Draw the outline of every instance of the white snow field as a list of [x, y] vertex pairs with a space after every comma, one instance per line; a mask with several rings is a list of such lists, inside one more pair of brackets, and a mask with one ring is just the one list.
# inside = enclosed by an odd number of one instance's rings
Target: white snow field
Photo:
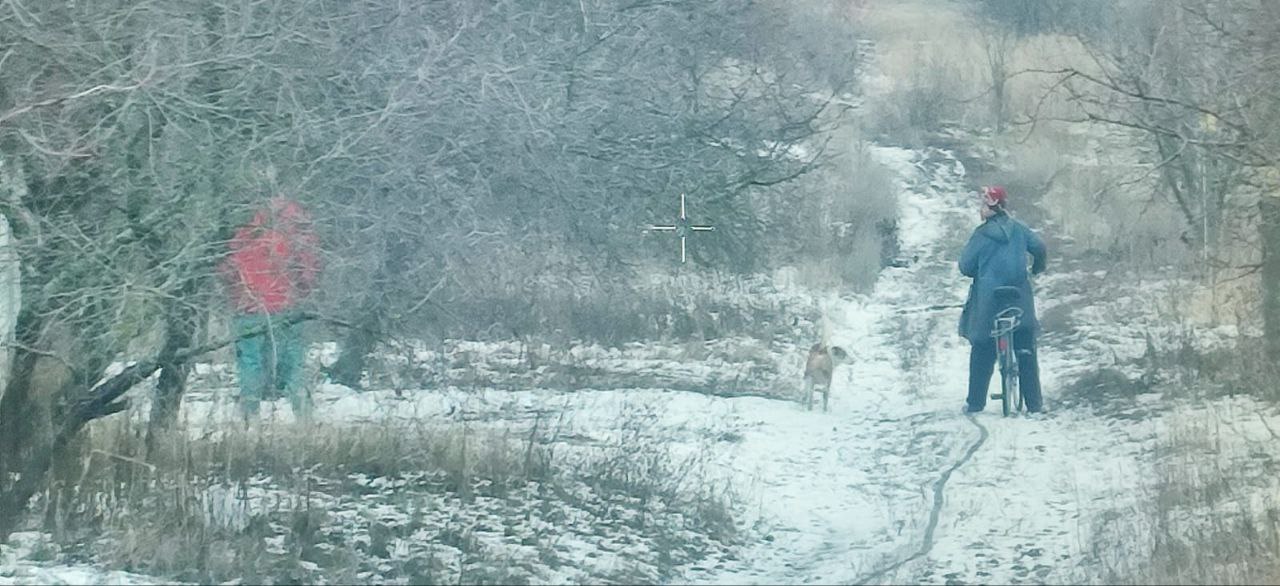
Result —
[[[829, 413], [805, 411], [796, 400], [806, 341], [741, 339], [715, 342], [755, 360], [690, 360], [681, 347], [636, 345], [620, 351], [582, 345], [558, 350], [583, 369], [651, 379], [649, 388], [541, 388], [518, 376], [488, 386], [416, 388], [404, 385], [361, 393], [332, 384], [318, 387], [316, 420], [326, 425], [457, 427], [520, 438], [537, 436], [569, 465], [613, 458], [664, 457], [732, 504], [736, 535], [725, 542], [685, 528], [680, 512], [660, 503], [616, 502], [586, 481], [571, 485], [572, 495], [550, 512], [532, 504], [549, 502], [532, 483], [505, 499], [480, 496], [469, 502], [418, 488], [423, 479], [351, 475], [346, 482], [361, 489], [310, 494], [341, 528], [334, 539], [368, 546], [377, 527], [394, 532], [377, 558], [348, 580], [405, 583], [416, 579], [397, 570], [423, 555], [445, 569], [438, 581], [487, 581], [455, 545], [441, 542], [440, 535], [463, 535], [509, 566], [488, 580], [554, 584], [630, 581], [715, 584], [977, 583], [1103, 583], [1150, 552], [1151, 543], [1133, 539], [1161, 475], [1158, 450], [1171, 433], [1197, 433], [1212, 425], [1215, 445], [1203, 457], [1245, 471], [1236, 510], [1224, 512], [1209, 506], [1177, 512], [1189, 525], [1231, 514], [1252, 520], [1278, 490], [1274, 469], [1280, 414], [1247, 398], [1224, 398], [1197, 405], [1167, 404], [1159, 394], [1139, 391], [1093, 403], [1064, 396], [1065, 390], [1101, 368], [1115, 369], [1126, 383], [1151, 375], [1137, 366], [1153, 333], [1158, 345], [1188, 331], [1163, 320], [1157, 306], [1197, 285], [1173, 279], [1138, 284], [1089, 269], [1061, 270], [1051, 249], [1049, 272], [1036, 280], [1039, 312], [1066, 307], [1077, 322], [1069, 333], [1046, 332], [1039, 355], [1048, 414], [1004, 419], [997, 403], [972, 418], [960, 413], [966, 391], [968, 347], [955, 328], [967, 285], [954, 263], [977, 219], [971, 184], [959, 156], [947, 150], [879, 147], [872, 154], [898, 177], [901, 255], [913, 263], [883, 271], [870, 294], [819, 297], [794, 285], [785, 272], [741, 286], [738, 302], [797, 307], [819, 305], [832, 326], [832, 341], [848, 350], [852, 360], [837, 369]], [[0, 584], [146, 584], [170, 581], [67, 562], [45, 534], [19, 533], [0, 549]], [[184, 401], [183, 420], [193, 437], [210, 439], [237, 429], [229, 364], [200, 364], [196, 374], [219, 383], [193, 389]], [[199, 499], [211, 524], [242, 528], [270, 501], [291, 496], [269, 478], [257, 478], [243, 487], [205, 486]], [[419, 350], [417, 360], [445, 368], [519, 365], [523, 349], [516, 345], [461, 342], [447, 352]], [[618, 507], [686, 543], [676, 548], [599, 514], [601, 507]], [[1190, 332], [1193, 343], [1213, 347], [1251, 333], [1223, 329]], [[310, 561], [298, 561], [291, 576], [318, 584], [341, 581]], [[740, 380], [772, 381], [776, 388], [737, 393], [724, 389]], [[264, 415], [287, 422], [292, 418], [282, 400], [264, 406]], [[706, 281], [687, 277], [664, 285], [694, 289]], [[261, 547], [280, 551], [283, 537], [267, 537]], [[316, 349], [312, 360], [329, 360], [332, 347]], [[778, 366], [775, 373], [755, 373], [761, 362]], [[145, 416], [145, 400], [132, 415]], [[554, 555], [529, 543], [548, 544]]]
[[[1157, 394], [1137, 394], [1124, 405], [1142, 416], [1114, 418], [1086, 404], [1060, 402], [1058, 393], [1086, 373], [1143, 355], [1144, 332], [1160, 326], [1150, 308], [1175, 282], [1109, 290], [1105, 300], [1074, 291], [1093, 275], [1051, 273], [1040, 280], [1041, 311], [1069, 299], [1087, 319], [1071, 337], [1046, 337], [1040, 357], [1048, 415], [1004, 419], [995, 404], [971, 419], [960, 412], [966, 387], [968, 347], [956, 334], [957, 309], [930, 309], [961, 302], [966, 286], [953, 261], [976, 220], [963, 166], [950, 152], [879, 147], [874, 154], [900, 177], [902, 252], [918, 259], [907, 267], [886, 269], [871, 294], [819, 299], [833, 326], [833, 342], [849, 350], [852, 362], [838, 369], [829, 413], [804, 411], [797, 402], [761, 397], [726, 397], [660, 388], [599, 390], [409, 390], [399, 397], [390, 390], [358, 393], [331, 384], [318, 390], [317, 420], [384, 425], [397, 421], [458, 422], [518, 435], [554, 418], [559, 452], [570, 460], [641, 442], [664, 450], [676, 461], [695, 463], [704, 484], [732, 495], [740, 541], [731, 545], [703, 541], [702, 556], [659, 560], [655, 544], [629, 538], [627, 527], [600, 528], [598, 519], [568, 505], [556, 521], [481, 500], [466, 506], [438, 494], [417, 515], [466, 527], [488, 547], [520, 562], [521, 578], [537, 584], [599, 581], [626, 566], [629, 579], [722, 584], [841, 583], [1062, 583], [1103, 581], [1097, 538], [1119, 512], [1141, 510], [1155, 474], [1157, 441], [1180, 417], [1234, 421], [1218, 434], [1220, 459], [1251, 453], [1280, 426], [1273, 412], [1241, 398], [1161, 411], [1141, 409], [1160, 400]], [[164, 581], [82, 565], [62, 565], [56, 555], [36, 556], [42, 536], [22, 533], [0, 548], [0, 583], [143, 583]], [[366, 517], [392, 526], [411, 517], [385, 497], [413, 484], [386, 478], [353, 478], [370, 487], [369, 494], [345, 499], [317, 494], [341, 520], [350, 517], [350, 536], [368, 541]], [[658, 349], [633, 348], [629, 354], [589, 347], [575, 350], [584, 366], [618, 370], [650, 368], [709, 381], [732, 364], [688, 365]], [[184, 406], [188, 427], [198, 436], [233, 427], [232, 388], [193, 391]], [[273, 492], [266, 479], [251, 490], [209, 490], [203, 498], [213, 520], [232, 525], [243, 523]], [[554, 532], [568, 564], [546, 564], [519, 540], [536, 532]], [[425, 534], [391, 541], [391, 558], [436, 547]], [[768, 348], [781, 363], [794, 362], [798, 392], [801, 347], [775, 344]], [[511, 347], [471, 344], [464, 351], [506, 356]], [[1112, 544], [1106, 556], [1141, 555], [1140, 543], [1129, 551]], [[323, 570], [302, 565], [308, 580], [327, 582]], [[1274, 493], [1274, 482], [1262, 480], [1246, 489]], [[483, 528], [506, 525], [506, 535]], [[431, 553], [448, 559], [447, 546]], [[378, 582], [376, 571], [359, 577]], [[513, 513], [529, 519], [512, 525]]]

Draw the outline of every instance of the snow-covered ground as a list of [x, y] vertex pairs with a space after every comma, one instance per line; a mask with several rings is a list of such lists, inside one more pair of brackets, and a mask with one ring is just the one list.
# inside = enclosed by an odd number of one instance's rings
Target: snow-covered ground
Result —
[[[990, 411], [971, 419], [960, 414], [967, 377], [968, 346], [956, 335], [957, 310], [901, 311], [962, 302], [966, 284], [955, 272], [954, 258], [976, 219], [962, 164], [946, 152], [881, 148], [877, 155], [903, 178], [901, 235], [904, 255], [919, 259], [909, 267], [887, 270], [871, 295], [835, 302], [836, 342], [853, 350], [853, 361], [836, 384], [831, 414], [759, 414], [760, 432], [745, 435], [734, 460], [742, 474], [756, 473], [770, 480], [759, 485], [760, 515], [771, 528], [769, 539], [741, 558], [750, 562], [700, 579], [721, 583], [804, 583], [960, 581], [964, 582], [1069, 581], [1083, 558], [1078, 530], [1082, 501], [1115, 503], [1117, 487], [1134, 485], [1116, 476], [1143, 474], [1141, 454], [1115, 450], [1120, 432], [1107, 420], [1086, 412], [1062, 411], [1047, 417], [1005, 419]], [[1050, 404], [1069, 367], [1065, 357], [1046, 348], [1042, 367]]]
[[129, 586], [172, 583], [152, 577], [125, 572], [112, 571], [90, 565], [57, 563], [58, 547], [45, 535], [27, 532], [19, 532], [10, 536], [8, 543], [0, 547], [0, 585], [25, 584], [58, 585], [72, 585], [91, 584]]
[[[1118, 511], [1141, 510], [1158, 473], [1155, 452], [1179, 421], [1227, 421], [1215, 429], [1220, 457], [1258, 462], [1247, 491], [1275, 492], [1259, 454], [1280, 424], [1273, 411], [1241, 397], [1200, 406], [1142, 410], [1142, 418], [1111, 417], [1059, 395], [1079, 378], [1106, 366], [1136, 380], [1149, 332], [1162, 330], [1155, 302], [1188, 284], [1172, 281], [1109, 289], [1106, 298], [1081, 285], [1099, 276], [1083, 272], [1048, 274], [1039, 280], [1042, 312], [1069, 303], [1076, 322], [1069, 334], [1046, 336], [1040, 359], [1049, 415], [1003, 419], [997, 407], [971, 418], [960, 413], [966, 385], [968, 348], [955, 332], [958, 310], [929, 308], [960, 303], [966, 287], [953, 262], [976, 217], [963, 165], [951, 152], [877, 147], [874, 155], [901, 180], [901, 246], [910, 266], [886, 269], [870, 294], [817, 299], [833, 327], [833, 342], [849, 350], [851, 361], [838, 369], [829, 413], [804, 411], [796, 402], [778, 399], [797, 392], [801, 344], [767, 343], [753, 351], [788, 367], [777, 368], [775, 396], [722, 396], [667, 388], [478, 390], [451, 388], [357, 393], [331, 384], [317, 389], [317, 419], [326, 423], [460, 425], [520, 436], [554, 419], [561, 457], [585, 461], [609, 448], [627, 450], [629, 441], [662, 447], [675, 462], [697, 462], [703, 484], [732, 494], [740, 540], [735, 544], [705, 542], [695, 550], [707, 557], [657, 560], [653, 544], [632, 540], [625, 525], [607, 529], [584, 508], [550, 518], [500, 501], [463, 503], [437, 494], [420, 494], [419, 507], [440, 513], [507, 558], [533, 583], [591, 582], [626, 566], [630, 579], [706, 583], [1060, 583], [1099, 580], [1097, 543]], [[60, 564], [37, 535], [19, 534], [0, 552], [0, 583], [148, 583], [145, 576]], [[727, 361], [691, 364], [672, 348], [574, 349], [573, 361], [598, 372], [649, 368], [667, 378], [697, 378], [709, 386], [743, 364]], [[316, 494], [359, 541], [373, 518], [384, 525], [407, 523], [410, 515], [385, 495], [414, 490], [412, 481], [352, 477], [377, 489], [348, 500]], [[183, 407], [188, 429], [197, 436], [235, 427], [231, 388], [225, 385], [194, 390]], [[272, 495], [270, 487], [229, 492], [211, 487], [203, 498], [215, 523], [236, 525]], [[556, 524], [561, 560], [577, 559], [578, 567], [543, 562], [540, 552], [519, 542]], [[442, 555], [425, 535], [391, 540], [389, 556]], [[514, 346], [466, 344], [453, 351], [513, 360]], [[1124, 398], [1130, 408], [1158, 404], [1162, 397], [1151, 393]], [[1239, 333], [1215, 330], [1197, 337], [1212, 346]], [[324, 580], [322, 570], [304, 564], [309, 579]], [[217, 379], [217, 368], [205, 365], [200, 375]], [[266, 416], [291, 417], [279, 404]], [[1213, 513], [1187, 510], [1189, 520]]]
[[[646, 449], [693, 471], [702, 487], [728, 496], [739, 533], [725, 542], [684, 528], [680, 512], [661, 503], [615, 502], [579, 477], [565, 486], [579, 494], [551, 514], [530, 504], [546, 502], [532, 483], [503, 498], [478, 497], [470, 502], [423, 488], [431, 480], [353, 475], [343, 480], [360, 491], [316, 491], [316, 506], [329, 511], [336, 539], [357, 542], [366, 552], [376, 526], [393, 533], [375, 565], [352, 577], [366, 581], [390, 580], [388, 570], [424, 555], [457, 579], [468, 563], [460, 549], [439, 542], [440, 527], [452, 527], [508, 565], [490, 581], [514, 577], [534, 583], [573, 583], [605, 580], [709, 583], [1061, 583], [1102, 581], [1104, 559], [1148, 554], [1116, 527], [1117, 512], [1146, 510], [1154, 482], [1162, 479], [1160, 449], [1174, 433], [1195, 433], [1214, 421], [1213, 458], [1244, 471], [1237, 516], [1261, 515], [1276, 489], [1273, 461], [1280, 415], [1248, 398], [1225, 398], [1201, 405], [1162, 405], [1164, 396], [1139, 391], [1093, 403], [1066, 395], [1084, 377], [1110, 367], [1128, 382], [1152, 375], [1140, 365], [1148, 347], [1187, 333], [1162, 320], [1159, 304], [1195, 285], [1175, 279], [1135, 284], [1082, 268], [1050, 272], [1037, 280], [1040, 311], [1070, 314], [1070, 331], [1046, 331], [1040, 353], [1048, 415], [1003, 419], [997, 405], [971, 418], [959, 412], [966, 390], [968, 345], [955, 334], [959, 310], [938, 308], [961, 303], [967, 286], [954, 267], [958, 252], [977, 220], [962, 158], [946, 150], [881, 147], [873, 155], [899, 178], [901, 255], [915, 262], [884, 271], [870, 294], [814, 297], [780, 274], [765, 283], [751, 282], [736, 294], [756, 302], [823, 307], [835, 343], [848, 350], [852, 360], [837, 369], [829, 413], [805, 411], [796, 401], [805, 340], [724, 340], [705, 350], [712, 358], [692, 361], [680, 346], [542, 348], [541, 364], [527, 379], [518, 374], [528, 349], [515, 344], [456, 343], [447, 351], [419, 349], [414, 357], [445, 372], [499, 366], [479, 377], [491, 385], [412, 387], [358, 393], [336, 385], [318, 386], [316, 419], [329, 427], [416, 425], [524, 438], [538, 435], [571, 467]], [[45, 536], [21, 532], [0, 548], [0, 583], [145, 583], [169, 581], [65, 562]], [[228, 365], [204, 364], [183, 406], [184, 427], [200, 439], [237, 429]], [[205, 486], [199, 498], [211, 524], [241, 529], [268, 500], [288, 494], [269, 478], [258, 478], [240, 487]], [[601, 502], [671, 529], [663, 534], [697, 544], [678, 556], [629, 524], [600, 517]], [[555, 353], [592, 375], [550, 389], [533, 385]], [[1249, 332], [1221, 329], [1191, 333], [1199, 348], [1217, 347]], [[645, 388], [593, 385], [609, 373], [649, 381]], [[307, 581], [336, 581], [305, 560], [295, 575]], [[1190, 526], [1221, 512], [1203, 508], [1179, 512]], [[267, 418], [292, 419], [282, 400], [264, 408]], [[654, 286], [698, 287], [700, 280], [686, 279]], [[278, 537], [266, 537], [264, 549], [284, 548]], [[743, 379], [745, 392], [719, 392]], [[331, 349], [320, 348], [315, 359], [328, 360]]]
[[[850, 350], [851, 362], [839, 368], [829, 413], [805, 411], [795, 402], [763, 397], [727, 397], [667, 389], [480, 390], [452, 388], [358, 393], [330, 384], [317, 390], [317, 420], [371, 425], [408, 421], [466, 425], [519, 435], [554, 418], [557, 438], [570, 459], [638, 439], [665, 447], [676, 461], [698, 460], [705, 484], [732, 492], [742, 543], [699, 548], [711, 558], [679, 561], [662, 572], [629, 574], [651, 580], [708, 583], [1059, 583], [1098, 580], [1095, 534], [1112, 512], [1140, 509], [1153, 477], [1159, 439], [1186, 411], [1154, 412], [1145, 419], [1106, 417], [1087, 405], [1060, 401], [1057, 393], [1099, 366], [1130, 365], [1145, 351], [1145, 332], [1158, 327], [1151, 300], [1164, 291], [1159, 283], [1104, 302], [1072, 285], [1090, 279], [1091, 274], [1047, 274], [1040, 282], [1042, 311], [1063, 303], [1074, 304], [1079, 323], [1070, 336], [1048, 337], [1040, 356], [1049, 415], [1005, 419], [995, 407], [970, 419], [959, 412], [966, 386], [968, 347], [954, 332], [958, 310], [928, 308], [961, 302], [967, 284], [955, 273], [954, 257], [976, 220], [963, 166], [950, 152], [879, 147], [874, 154], [901, 179], [901, 246], [912, 265], [886, 269], [870, 294], [818, 299], [833, 327], [833, 342]], [[563, 532], [565, 556], [581, 556], [579, 568], [540, 566], [537, 552], [499, 534], [476, 537], [525, 564], [530, 582], [586, 582], [652, 553], [641, 545], [627, 546], [626, 530], [602, 531], [584, 511], [581, 532]], [[38, 560], [38, 536], [18, 534], [0, 557], [0, 583], [146, 583], [147, 577]], [[731, 362], [689, 366], [668, 350], [633, 348], [631, 354], [582, 347], [574, 360], [595, 369], [654, 368], [668, 376], [716, 379], [716, 372], [742, 366]], [[1250, 414], [1234, 421], [1225, 441], [1253, 451], [1280, 426], [1272, 412], [1239, 397], [1199, 408], [1200, 412]], [[193, 435], [235, 427], [231, 387], [194, 390], [183, 408]], [[486, 516], [523, 515], [534, 526], [509, 528], [516, 535], [552, 521], [496, 503], [464, 506], [436, 494], [431, 510], [452, 512], [450, 522], [484, 527]], [[230, 523], [270, 493], [211, 491], [205, 498], [219, 523]], [[393, 523], [409, 518], [391, 502], [365, 496], [361, 506], [331, 502], [333, 510]], [[781, 363], [800, 361], [800, 345], [769, 345], [761, 350]], [[477, 355], [510, 355], [515, 349], [471, 344], [459, 350]], [[425, 545], [409, 537], [390, 547], [406, 557]], [[387, 479], [365, 479], [390, 492], [410, 489]], [[647, 421], [638, 435], [625, 424], [639, 412]], [[1133, 396], [1132, 403], [1157, 403], [1159, 395]], [[1124, 322], [1102, 319], [1108, 314], [1129, 316]], [[290, 417], [279, 405], [268, 416]], [[1259, 480], [1257, 490], [1275, 489]], [[1143, 374], [1130, 366], [1127, 377]]]

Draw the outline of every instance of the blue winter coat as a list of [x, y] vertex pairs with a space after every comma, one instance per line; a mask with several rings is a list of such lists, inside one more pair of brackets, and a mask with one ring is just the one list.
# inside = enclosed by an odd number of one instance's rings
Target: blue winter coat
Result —
[[974, 343], [990, 340], [995, 314], [1001, 309], [996, 307], [995, 288], [1003, 286], [1017, 286], [1022, 293], [1019, 305], [1023, 312], [1021, 329], [1029, 329], [1034, 336], [1040, 328], [1035, 315], [1031, 284], [1028, 277], [1027, 254], [1032, 256], [1031, 274], [1038, 274], [1046, 268], [1046, 250], [1043, 240], [1025, 224], [1001, 213], [990, 218], [975, 230], [961, 254], [959, 269], [962, 274], [974, 278], [960, 321], [960, 335]]

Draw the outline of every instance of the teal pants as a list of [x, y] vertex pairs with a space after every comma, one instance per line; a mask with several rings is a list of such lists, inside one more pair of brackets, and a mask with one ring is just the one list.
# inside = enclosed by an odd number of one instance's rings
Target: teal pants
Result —
[[283, 325], [288, 315], [243, 314], [234, 317], [233, 326], [237, 339], [235, 346], [240, 386], [240, 404], [245, 415], [257, 415], [263, 397], [273, 398], [282, 393], [288, 398], [296, 416], [308, 416], [311, 406], [310, 397], [302, 383], [305, 349], [300, 322]]

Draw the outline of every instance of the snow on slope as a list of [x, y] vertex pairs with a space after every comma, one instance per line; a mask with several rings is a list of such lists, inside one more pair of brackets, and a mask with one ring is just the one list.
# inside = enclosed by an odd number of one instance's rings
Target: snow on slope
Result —
[[[1155, 430], [1147, 426], [1100, 418], [1087, 411], [1066, 410], [1037, 419], [1003, 419], [995, 408], [971, 420], [959, 413], [966, 385], [967, 346], [954, 331], [959, 311], [920, 309], [962, 301], [966, 285], [954, 268], [954, 258], [975, 221], [963, 167], [948, 151], [876, 148], [875, 155], [900, 176], [902, 252], [919, 260], [907, 267], [886, 269], [871, 294], [821, 300], [834, 327], [833, 341], [849, 350], [853, 361], [837, 370], [830, 413], [804, 411], [797, 403], [754, 397], [726, 398], [657, 388], [597, 391], [435, 389], [408, 392], [402, 400], [387, 392], [355, 393], [333, 385], [319, 389], [318, 419], [326, 422], [467, 421], [473, 427], [524, 433], [538, 417], [557, 416], [568, 457], [623, 440], [620, 423], [637, 411], [652, 418], [643, 434], [683, 457], [703, 459], [709, 482], [730, 487], [737, 496], [739, 520], [750, 542], [732, 558], [696, 561], [681, 569], [688, 580], [705, 583], [983, 582], [1064, 581], [1087, 575], [1083, 515], [1123, 503], [1146, 472], [1142, 453]], [[194, 434], [234, 426], [231, 388], [192, 393], [183, 409]], [[1090, 353], [1044, 348], [1042, 368], [1049, 405], [1066, 378], [1089, 368]], [[1, 579], [19, 582], [87, 579], [86, 569], [26, 565], [24, 571], [0, 570]], [[553, 583], [588, 580], [599, 573], [534, 568], [530, 580]], [[777, 361], [800, 361], [798, 348], [773, 348]], [[608, 352], [585, 352], [583, 362], [620, 360]], [[102, 572], [91, 581], [146, 579]], [[586, 555], [601, 543], [569, 540]], [[275, 416], [290, 418], [277, 401]]]
[[[804, 411], [797, 403], [757, 397], [728, 398], [657, 388], [606, 390], [421, 389], [396, 398], [389, 390], [358, 394], [331, 384], [318, 389], [318, 418], [322, 421], [378, 424], [394, 420], [467, 423], [522, 434], [540, 417], [557, 417], [569, 456], [623, 440], [620, 423], [638, 411], [648, 414], [647, 439], [664, 444], [680, 456], [704, 460], [709, 482], [731, 487], [747, 543], [735, 555], [686, 563], [675, 574], [697, 583], [1059, 583], [1098, 580], [1095, 537], [1100, 521], [1117, 511], [1139, 510], [1154, 473], [1152, 453], [1179, 416], [1121, 419], [1058, 401], [1061, 391], [1099, 366], [1126, 365], [1144, 353], [1144, 332], [1163, 328], [1153, 299], [1176, 294], [1189, 284], [1173, 280], [1146, 284], [1103, 301], [1091, 287], [1100, 275], [1051, 271], [1037, 280], [1040, 311], [1069, 304], [1082, 323], [1071, 337], [1046, 337], [1040, 353], [1048, 416], [1002, 419], [996, 406], [970, 419], [960, 413], [966, 387], [968, 347], [955, 333], [959, 310], [930, 308], [960, 303], [968, 286], [953, 264], [977, 217], [963, 164], [948, 150], [876, 147], [873, 155], [899, 178], [901, 252], [915, 263], [883, 272], [872, 293], [820, 299], [834, 327], [833, 341], [850, 351], [852, 363], [838, 368], [829, 413]], [[149, 577], [33, 560], [33, 536], [19, 533], [0, 557], [0, 583], [149, 583]], [[1280, 429], [1280, 417], [1245, 398], [1191, 408], [1192, 416], [1224, 419], [1231, 430], [1217, 450], [1223, 459], [1248, 459]], [[664, 348], [637, 349], [643, 360], [595, 347], [574, 350], [585, 367], [653, 368], [705, 379], [734, 365], [691, 365]], [[191, 393], [183, 407], [194, 434], [234, 425], [231, 387]], [[573, 583], [600, 576], [590, 567], [614, 563], [601, 542], [570, 538], [565, 546], [581, 552], [583, 568], [536, 568], [528, 578], [535, 583]], [[767, 345], [773, 361], [795, 364], [797, 391], [802, 345]], [[466, 350], [482, 354], [513, 353], [502, 345], [471, 344]], [[1277, 488], [1262, 471], [1256, 475], [1258, 495]], [[1196, 338], [1215, 344], [1235, 338], [1235, 331]], [[1107, 554], [1120, 557], [1141, 555], [1136, 546]], [[511, 557], [523, 557], [518, 548], [495, 539], [493, 548], [511, 547]], [[1133, 403], [1158, 402], [1159, 395], [1138, 395]], [[278, 402], [268, 415], [291, 419]], [[1133, 379], [1142, 374], [1129, 365], [1121, 369]], [[804, 293], [783, 286], [791, 298]], [[485, 522], [478, 510], [471, 522]]]

